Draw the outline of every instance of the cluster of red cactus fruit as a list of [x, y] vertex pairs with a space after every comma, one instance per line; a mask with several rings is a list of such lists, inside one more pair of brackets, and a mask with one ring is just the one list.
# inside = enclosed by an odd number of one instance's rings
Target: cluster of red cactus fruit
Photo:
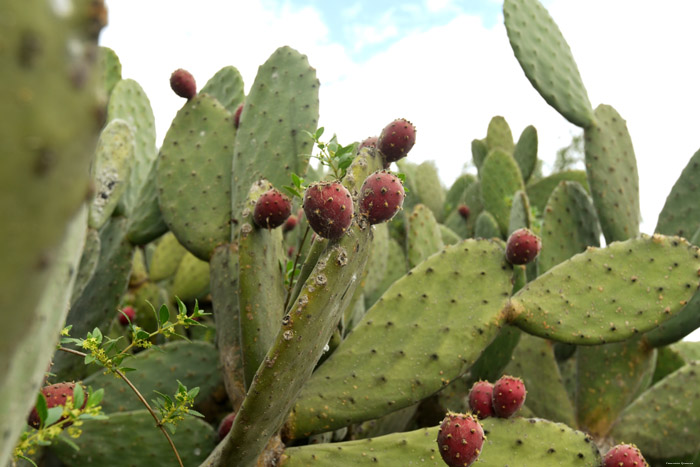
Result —
[[[312, 184], [306, 188], [303, 200], [303, 212], [312, 230], [321, 237], [332, 240], [342, 237], [349, 229], [355, 216], [355, 206], [350, 191], [338, 181], [326, 181]], [[365, 180], [360, 190], [358, 204], [359, 214], [372, 225], [390, 220], [401, 209], [405, 196], [405, 191], [400, 179], [385, 169], [373, 173]], [[415, 143], [415, 127], [405, 119], [397, 119], [386, 126], [379, 137], [368, 138], [359, 146], [378, 148], [386, 168], [391, 163], [405, 156]], [[261, 228], [274, 228], [282, 226], [285, 232], [292, 230], [298, 223], [300, 216], [291, 216], [292, 203], [289, 198], [273, 187], [259, 198], [254, 208], [253, 219], [256, 225]], [[241, 106], [235, 114], [240, 115]]]

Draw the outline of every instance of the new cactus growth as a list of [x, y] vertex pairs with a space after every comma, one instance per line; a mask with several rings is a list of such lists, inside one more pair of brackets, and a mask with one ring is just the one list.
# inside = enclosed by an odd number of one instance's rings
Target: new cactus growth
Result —
[[181, 68], [176, 70], [171, 74], [170, 81], [170, 85], [173, 91], [179, 96], [189, 100], [195, 96], [197, 92], [195, 80], [191, 73]]
[[451, 467], [467, 467], [473, 464], [478, 458], [481, 453], [485, 438], [483, 429], [477, 418], [470, 414], [448, 413], [441, 423], [437, 438], [437, 442], [440, 454], [447, 465]]
[[388, 221], [393, 218], [402, 207], [405, 196], [405, 192], [400, 179], [394, 175], [386, 171], [382, 170], [372, 174], [365, 180], [360, 189], [360, 195], [359, 204], [360, 214], [366, 217], [371, 225]]
[[311, 184], [306, 190], [303, 203], [304, 213], [310, 226], [316, 234], [327, 239], [336, 239], [342, 236], [348, 229], [352, 221], [354, 212], [353, 201], [349, 191], [339, 182]]
[[263, 193], [257, 201], [255, 205], [253, 216], [254, 221], [257, 226], [263, 228], [276, 228], [285, 223], [291, 214], [291, 200], [285, 195], [273, 188]]

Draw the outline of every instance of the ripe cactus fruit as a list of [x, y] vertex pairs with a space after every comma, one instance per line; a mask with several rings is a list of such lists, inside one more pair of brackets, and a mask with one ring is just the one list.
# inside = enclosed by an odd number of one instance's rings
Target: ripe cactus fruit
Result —
[[469, 405], [473, 413], [481, 419], [485, 419], [494, 415], [493, 399], [493, 384], [487, 381], [477, 381], [472, 387], [469, 394]]
[[493, 394], [492, 399], [494, 411], [497, 416], [501, 418], [509, 418], [521, 408], [525, 401], [527, 392], [523, 381], [519, 378], [507, 375], [503, 375], [493, 386]]
[[539, 237], [535, 235], [532, 231], [526, 228], [522, 228], [513, 232], [508, 238], [506, 248], [506, 258], [509, 263], [516, 265], [521, 265], [526, 264], [534, 260], [538, 255], [541, 249], [541, 242]]
[[236, 412], [231, 412], [227, 416], [223, 418], [219, 425], [218, 430], [219, 441], [223, 440], [229, 432], [231, 428], [235, 418]]
[[378, 137], [376, 136], [372, 136], [374, 137], [369, 137], [362, 141], [359, 146], [358, 148], [358, 152], [363, 148], [368, 147], [375, 148], [377, 147]]
[[124, 326], [128, 326], [130, 322], [134, 322], [135, 316], [135, 309], [130, 306], [125, 306], [119, 313], [118, 318], [120, 324]]
[[437, 440], [440, 453], [446, 464], [452, 467], [466, 467], [472, 465], [480, 455], [482, 448], [485, 439], [483, 429], [476, 417], [470, 414], [463, 414], [448, 412], [442, 422], [438, 433]]
[[288, 197], [277, 190], [273, 188], [259, 196], [254, 208], [253, 219], [257, 226], [263, 228], [275, 228], [285, 223], [291, 213], [291, 201]]
[[366, 217], [372, 225], [390, 220], [402, 207], [405, 196], [405, 192], [400, 179], [387, 171], [381, 170], [373, 173], [365, 179], [360, 191], [360, 199], [359, 206], [361, 214]]
[[283, 232], [287, 232], [291, 231], [296, 227], [298, 223], [298, 219], [296, 215], [290, 215], [286, 220], [283, 225]]
[[196, 83], [191, 73], [183, 69], [177, 69], [171, 74], [170, 83], [172, 90], [179, 96], [191, 100], [196, 94]]
[[378, 139], [377, 146], [384, 157], [385, 166], [406, 156], [415, 143], [416, 135], [416, 129], [412, 123], [404, 119], [397, 119], [388, 124], [382, 131]]
[[470, 214], [470, 210], [468, 206], [464, 204], [462, 204], [458, 206], [458, 212], [462, 218], [466, 221], [468, 220]]
[[240, 124], [240, 118], [243, 108], [244, 104], [242, 102], [237, 108], [234, 114], [233, 119], [234, 126], [237, 130], [238, 129]]
[[339, 182], [320, 182], [311, 185], [306, 189], [303, 204], [304, 212], [313, 231], [320, 236], [327, 239], [338, 239], [346, 232], [352, 221], [354, 209], [350, 192]]
[[648, 467], [648, 464], [637, 447], [633, 444], [620, 444], [612, 447], [605, 455], [603, 467]]
[[[72, 382], [63, 382], [44, 387], [40, 391], [45, 397], [48, 409], [58, 406], [63, 406], [66, 404], [68, 397], [73, 398], [73, 392], [76, 384]], [[34, 407], [28, 417], [27, 422], [30, 426], [38, 429], [40, 426], [40, 419], [36, 407]], [[65, 417], [58, 419], [55, 423], [65, 420]], [[85, 399], [81, 408], [85, 407], [87, 400]], [[63, 426], [69, 426], [68, 423]]]

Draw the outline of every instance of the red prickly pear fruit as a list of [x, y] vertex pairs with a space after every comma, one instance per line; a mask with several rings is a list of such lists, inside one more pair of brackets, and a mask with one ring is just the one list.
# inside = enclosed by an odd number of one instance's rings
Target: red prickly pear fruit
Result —
[[287, 256], [290, 258], [292, 258], [295, 252], [295, 247], [293, 246], [289, 246], [287, 252]]
[[620, 444], [612, 447], [605, 455], [603, 467], [648, 467], [648, 464], [637, 447], [633, 444]]
[[255, 205], [253, 216], [253, 220], [258, 227], [265, 228], [275, 228], [285, 223], [291, 213], [291, 200], [286, 196], [277, 190], [273, 188], [262, 194], [258, 199]]
[[404, 119], [397, 119], [387, 125], [382, 131], [378, 139], [377, 146], [383, 155], [385, 166], [406, 156], [415, 143], [416, 135], [416, 129], [412, 123]]
[[286, 220], [283, 225], [283, 232], [287, 232], [291, 231], [297, 226], [298, 222], [298, 217], [295, 215], [290, 215]]
[[196, 87], [196, 83], [191, 73], [183, 69], [177, 69], [171, 74], [170, 83], [172, 90], [179, 96], [190, 100], [195, 96], [197, 91]]
[[493, 393], [493, 384], [487, 381], [477, 381], [472, 387], [469, 394], [469, 404], [473, 413], [481, 419], [485, 419], [494, 415], [493, 400], [492, 401]]
[[135, 318], [135, 309], [130, 306], [125, 306], [119, 313], [118, 318], [120, 324], [124, 326], [128, 326], [130, 322], [133, 323]]
[[[48, 409], [59, 406], [64, 406], [69, 398], [73, 398], [75, 383], [71, 382], [63, 382], [44, 387], [40, 390], [46, 399], [47, 407]], [[40, 418], [35, 406], [28, 417], [27, 422], [30, 426], [38, 429], [40, 426]], [[65, 420], [65, 416], [54, 422], [56, 423]], [[81, 408], [84, 408], [87, 401], [85, 398]], [[64, 427], [70, 426], [70, 423], [65, 423]]]
[[240, 118], [244, 105], [242, 102], [237, 108], [234, 114], [233, 119], [234, 126], [237, 130], [238, 129], [240, 124]]
[[401, 209], [405, 196], [405, 192], [400, 179], [387, 171], [382, 170], [373, 173], [365, 179], [360, 191], [360, 198], [359, 207], [361, 214], [367, 218], [370, 224], [376, 224], [390, 220]]
[[538, 255], [541, 249], [541, 243], [540, 238], [536, 236], [533, 232], [526, 228], [522, 228], [513, 232], [508, 238], [506, 248], [506, 258], [509, 263], [516, 265], [521, 265], [526, 264], [534, 260]]
[[468, 206], [464, 204], [460, 204], [462, 205], [459, 205], [457, 210], [460, 215], [465, 221], [469, 219], [470, 214], [470, 210]]
[[507, 375], [503, 375], [493, 386], [493, 394], [492, 398], [493, 408], [496, 415], [501, 418], [508, 418], [517, 412], [521, 408], [525, 401], [527, 392], [523, 381], [519, 378]]
[[463, 414], [448, 412], [442, 422], [440, 426], [437, 438], [437, 442], [441, 456], [447, 465], [453, 467], [464, 467], [472, 465], [480, 455], [483, 445], [485, 439], [483, 429], [476, 417], [470, 414]]
[[348, 229], [352, 221], [354, 208], [350, 192], [339, 182], [320, 182], [310, 185], [306, 190], [303, 203], [304, 213], [312, 230], [319, 236], [330, 240], [340, 238]]
[[374, 137], [369, 137], [362, 141], [359, 146], [358, 148], [358, 152], [362, 149], [366, 147], [375, 148], [377, 147], [378, 137], [376, 136], [372, 136]]
[[232, 412], [227, 415], [227, 416], [223, 418], [219, 425], [218, 430], [219, 440], [222, 441], [226, 436], [229, 432], [235, 419], [236, 413]]

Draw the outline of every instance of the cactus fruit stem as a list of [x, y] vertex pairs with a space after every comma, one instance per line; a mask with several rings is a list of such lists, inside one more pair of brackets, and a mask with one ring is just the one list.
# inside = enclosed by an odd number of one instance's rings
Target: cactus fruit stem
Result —
[[[297, 248], [297, 254], [296, 254], [292, 270], [293, 272], [296, 271], [297, 266], [301, 255], [302, 249], [310, 229], [310, 226], [307, 225], [304, 234], [301, 239]], [[288, 305], [290, 298], [292, 294], [292, 288], [294, 284], [294, 272], [289, 282], [283, 310], [287, 310]]]
[[[156, 422], [157, 426], [165, 436], [173, 451], [180, 467], [184, 467], [179, 453], [167, 431], [156, 414], [140, 392], [126, 376], [123, 372], [116, 368], [113, 368], [112, 371], [127, 384], [146, 408]], [[63, 347], [59, 347], [58, 350], [84, 358], [88, 355], [86, 353]]]

